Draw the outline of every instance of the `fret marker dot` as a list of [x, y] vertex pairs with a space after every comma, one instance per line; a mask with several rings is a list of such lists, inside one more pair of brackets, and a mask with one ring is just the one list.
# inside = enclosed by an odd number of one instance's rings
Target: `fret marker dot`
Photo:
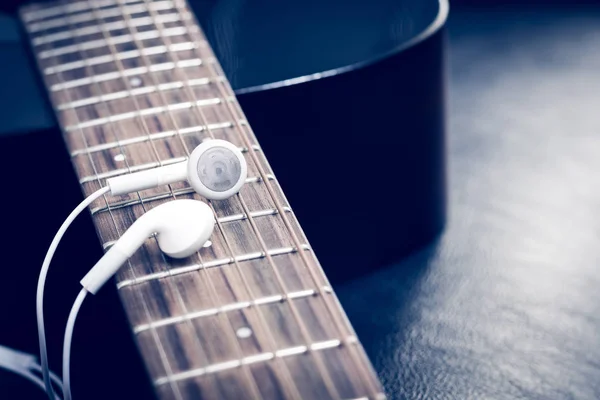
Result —
[[203, 246], [205, 248], [210, 247], [212, 244], [213, 243], [209, 240], [207, 240]]
[[134, 77], [130, 79], [130, 82], [131, 86], [136, 87], [141, 85], [142, 84], [142, 80], [138, 77]]
[[125, 160], [125, 155], [121, 154], [119, 154], [114, 157], [114, 160], [120, 162]]
[[243, 328], [239, 328], [236, 332], [237, 337], [240, 338], [247, 338], [251, 336], [252, 335], [252, 331], [250, 328], [246, 327], [241, 327]]

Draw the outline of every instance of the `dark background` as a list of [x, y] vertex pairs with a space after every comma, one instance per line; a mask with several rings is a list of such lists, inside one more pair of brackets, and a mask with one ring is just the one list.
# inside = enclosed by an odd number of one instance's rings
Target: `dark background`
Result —
[[[436, 241], [404, 261], [334, 287], [392, 399], [600, 399], [600, 246], [600, 184], [597, 178], [600, 165], [600, 8], [593, 2], [493, 2], [454, 1], [448, 26], [450, 55], [449, 128], [449, 217], [445, 231]], [[13, 20], [0, 18], [0, 49], [6, 56], [0, 66], [0, 111], [2, 131], [23, 133], [0, 139], [3, 223], [0, 270], [0, 343], [33, 353], [37, 351], [34, 310], [35, 283], [44, 252], [59, 224], [81, 198], [79, 187], [39, 94], [20, 45]], [[108, 288], [83, 306], [74, 340], [73, 379], [75, 398], [146, 398], [149, 389], [114, 289]], [[46, 292], [50, 343], [59, 346], [68, 309], [77, 291], [77, 277], [101, 256], [88, 216], [79, 219], [64, 240], [71, 245], [61, 247], [52, 266]], [[15, 376], [0, 371], [0, 398], [43, 398], [39, 391]], [[54, 349], [50, 354], [54, 371], [60, 371], [60, 353]]]

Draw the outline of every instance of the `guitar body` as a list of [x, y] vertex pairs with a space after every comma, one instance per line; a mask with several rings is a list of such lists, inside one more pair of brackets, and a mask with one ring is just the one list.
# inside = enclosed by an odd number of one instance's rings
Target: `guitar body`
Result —
[[[265, 153], [329, 279], [335, 283], [361, 274], [402, 257], [433, 239], [442, 228], [445, 217], [445, 42], [444, 24], [448, 5], [443, 1], [379, 2], [289, 2], [283, 7], [279, 2], [201, 1], [191, 5]], [[49, 161], [44, 150], [63, 145], [49, 109], [39, 108], [39, 121], [28, 120], [14, 123], [15, 131], [39, 131], [31, 136], [44, 139], [43, 149], [34, 150], [38, 159]], [[68, 201], [54, 207], [57, 215], [48, 219], [41, 232], [47, 239], [77, 198], [71, 198], [79, 189], [74, 179], [67, 178], [56, 184], [44, 183], [43, 190], [62, 188]], [[90, 265], [99, 253], [88, 225], [88, 238], [79, 245], [86, 253], [81, 264]], [[106, 380], [111, 371], [100, 368], [94, 370], [94, 376], [82, 378], [83, 373], [74, 372], [75, 385]], [[94, 321], [82, 319], [85, 340], [102, 336], [89, 327]], [[64, 176], [69, 170], [68, 154], [52, 167]], [[16, 151], [6, 150], [4, 162], [9, 165], [18, 159]], [[49, 341], [51, 345], [61, 343], [58, 323]], [[58, 307], [66, 310], [71, 293], [66, 291]], [[106, 398], [108, 391], [100, 389], [87, 398]], [[13, 146], [27, 143], [27, 136], [13, 139]], [[117, 324], [114, 332], [121, 336], [123, 326]], [[97, 353], [98, 365], [109, 365]], [[35, 276], [36, 268], [31, 268], [27, 280]], [[112, 398], [130, 398], [124, 391], [123, 397], [113, 393]], [[68, 282], [72, 288], [77, 281], [73, 276]], [[27, 166], [25, 172], [32, 173], [37, 169]], [[68, 261], [67, 250], [62, 256], [63, 263]], [[29, 104], [45, 104], [37, 98]], [[43, 242], [36, 252], [44, 252]], [[73, 363], [77, 364], [79, 356], [75, 353]]]
[[[335, 283], [392, 263], [432, 240], [442, 230], [446, 213], [445, 123], [446, 79], [445, 22], [448, 10], [447, 1], [356, 1], [262, 1], [257, 2], [215, 1], [192, 3], [226, 73], [238, 94], [240, 102], [252, 126], [259, 134], [262, 145], [319, 256], [329, 278]], [[279, 149], [298, 149], [291, 153]]]

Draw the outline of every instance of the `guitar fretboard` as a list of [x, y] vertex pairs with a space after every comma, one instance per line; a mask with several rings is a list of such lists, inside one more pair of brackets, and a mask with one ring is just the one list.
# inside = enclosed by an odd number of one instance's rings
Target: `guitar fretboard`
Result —
[[[160, 399], [218, 398], [223, 399], [384, 399], [377, 378], [290, 207], [204, 35], [184, 1], [96, 0], [38, 4], [24, 8], [21, 14], [78, 177], [86, 196], [104, 185], [107, 178], [185, 160], [196, 146], [208, 138], [228, 139], [243, 151], [249, 166], [248, 180], [239, 194], [229, 200], [209, 202], [218, 220], [211, 242], [196, 255], [180, 261], [162, 255], [154, 238], [148, 240], [117, 275], [117, 287], [147, 368]], [[143, 213], [165, 201], [180, 198], [200, 198], [185, 182], [117, 197], [106, 196], [90, 206], [95, 225], [105, 250]]]

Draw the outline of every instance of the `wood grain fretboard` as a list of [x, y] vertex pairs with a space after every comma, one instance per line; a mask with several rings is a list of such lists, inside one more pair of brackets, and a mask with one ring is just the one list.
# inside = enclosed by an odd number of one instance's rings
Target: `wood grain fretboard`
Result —
[[[377, 378], [261, 150], [208, 43], [184, 1], [96, 0], [37, 4], [22, 8], [21, 15], [83, 191], [87, 195], [105, 185], [106, 178], [185, 160], [196, 145], [209, 138], [225, 139], [242, 148], [249, 166], [249, 177], [240, 194], [226, 201], [209, 202], [219, 220], [210, 244], [192, 258], [181, 260], [166, 258], [159, 250], [155, 239], [149, 239], [117, 276], [117, 286], [138, 345], [159, 399], [385, 399]], [[90, 206], [95, 225], [105, 250], [141, 215], [158, 204], [178, 198], [199, 198], [185, 182], [119, 197], [104, 197]]]

